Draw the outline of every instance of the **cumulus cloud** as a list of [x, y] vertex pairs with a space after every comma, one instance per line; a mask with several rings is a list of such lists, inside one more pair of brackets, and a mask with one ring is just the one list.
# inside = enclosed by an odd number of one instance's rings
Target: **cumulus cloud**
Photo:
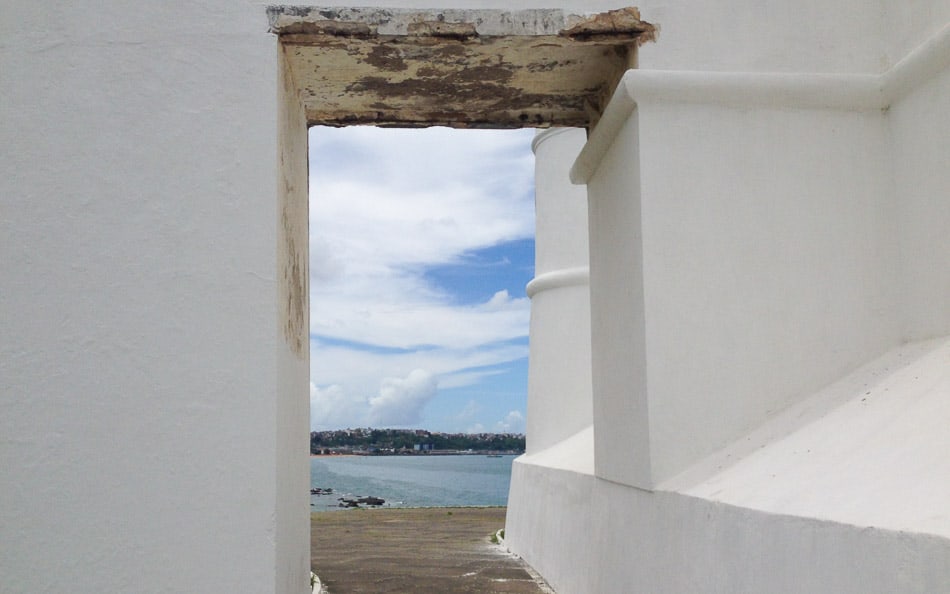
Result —
[[376, 426], [407, 426], [420, 422], [423, 407], [435, 396], [437, 384], [434, 377], [426, 371], [418, 369], [413, 371], [405, 378], [385, 378], [382, 383], [379, 394], [369, 399], [369, 415], [370, 423]]
[[527, 301], [525, 300], [515, 300], [511, 298], [507, 290], [502, 290], [495, 293], [489, 301], [485, 305], [485, 309], [493, 311], [499, 311], [509, 309], [514, 304], [520, 301]]
[[505, 417], [505, 418], [497, 422], [495, 428], [497, 432], [508, 433], [523, 433], [525, 430], [525, 419], [521, 412], [517, 410], [511, 410]]
[[377, 427], [391, 427], [410, 426], [420, 422], [423, 407], [437, 394], [437, 380], [432, 374], [422, 369], [415, 369], [405, 377], [386, 377], [381, 380], [377, 392], [367, 397], [359, 392], [352, 392], [338, 383], [321, 388], [310, 382], [311, 426], [312, 430], [371, 425]]
[[343, 386], [336, 384], [321, 388], [310, 382], [310, 401], [311, 429], [316, 430], [343, 427], [352, 427], [365, 425], [368, 415], [368, 403], [366, 398], [352, 395], [347, 393]]

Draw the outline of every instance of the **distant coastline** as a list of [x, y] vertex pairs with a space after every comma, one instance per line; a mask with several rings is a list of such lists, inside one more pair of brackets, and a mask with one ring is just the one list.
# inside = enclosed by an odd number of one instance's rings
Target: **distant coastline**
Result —
[[517, 455], [525, 452], [525, 438], [524, 434], [502, 433], [479, 433], [475, 434], [435, 432], [417, 429], [388, 429], [358, 428], [340, 430], [311, 432], [311, 444], [310, 451], [312, 455], [336, 456], [345, 455], [369, 456], [407, 455], [411, 456], [444, 455]]
[[505, 450], [501, 451], [487, 450], [476, 451], [472, 450], [465, 451], [449, 450], [431, 450], [426, 452], [406, 451], [380, 451], [376, 452], [364, 451], [335, 451], [315, 453], [311, 453], [309, 457], [316, 458], [336, 458], [370, 456], [416, 456], [420, 457], [431, 456], [480, 456], [497, 457], [511, 455], [515, 456], [523, 454], [523, 451], [513, 450]]

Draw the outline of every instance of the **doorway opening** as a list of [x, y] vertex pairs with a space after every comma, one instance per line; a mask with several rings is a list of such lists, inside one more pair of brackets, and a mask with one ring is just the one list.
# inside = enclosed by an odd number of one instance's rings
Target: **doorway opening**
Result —
[[[403, 460], [375, 462], [383, 465], [359, 480], [362, 467], [328, 460], [312, 462], [312, 504], [315, 512], [353, 504], [360, 496], [392, 506], [505, 505], [512, 456], [523, 452], [526, 409], [529, 301], [524, 289], [534, 275], [534, 163], [531, 130], [384, 129], [372, 127], [310, 128], [310, 404], [311, 454], [332, 457], [342, 454], [427, 457], [451, 454], [506, 457], [508, 464], [446, 458], [436, 465]], [[459, 480], [454, 485], [444, 484], [443, 472], [452, 471]], [[396, 465], [403, 469], [390, 476]]]
[[[304, 575], [307, 535], [303, 520], [306, 509], [305, 454], [298, 449], [310, 420], [304, 395], [309, 389], [310, 292], [307, 127], [325, 125], [337, 127], [364, 124], [385, 127], [431, 127], [510, 129], [557, 126], [587, 128], [594, 126], [625, 70], [635, 66], [637, 45], [653, 37], [654, 27], [641, 21], [635, 8], [622, 9], [596, 15], [572, 15], [560, 10], [461, 10], [327, 9], [282, 6], [268, 8], [271, 29], [279, 38], [280, 88], [278, 127], [281, 176], [278, 185], [278, 320], [284, 340], [278, 351], [279, 386], [277, 398], [277, 553], [283, 590], [295, 592]], [[489, 298], [485, 305], [506, 306], [512, 295]], [[426, 384], [424, 376], [397, 378]]]

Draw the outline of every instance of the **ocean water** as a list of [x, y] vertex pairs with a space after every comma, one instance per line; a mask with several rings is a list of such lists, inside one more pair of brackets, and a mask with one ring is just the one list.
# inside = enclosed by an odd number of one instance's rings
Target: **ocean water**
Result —
[[482, 455], [460, 455], [444, 456], [417, 455], [413, 456], [361, 456], [311, 457], [311, 487], [316, 488], [333, 488], [332, 495], [311, 495], [311, 511], [340, 511], [338, 497], [378, 496], [386, 501], [384, 507], [504, 506], [507, 502], [513, 456], [489, 457]]

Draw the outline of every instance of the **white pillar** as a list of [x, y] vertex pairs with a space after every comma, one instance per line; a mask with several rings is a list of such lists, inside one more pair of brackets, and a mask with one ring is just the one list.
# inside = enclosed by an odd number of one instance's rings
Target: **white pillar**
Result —
[[592, 424], [592, 408], [587, 207], [586, 187], [571, 184], [568, 173], [576, 157], [586, 141], [586, 131], [578, 128], [554, 128], [539, 132], [532, 143], [536, 158], [536, 237], [535, 278], [528, 284], [527, 293], [531, 299], [530, 348], [528, 383], [527, 448], [529, 454], [548, 448]]

